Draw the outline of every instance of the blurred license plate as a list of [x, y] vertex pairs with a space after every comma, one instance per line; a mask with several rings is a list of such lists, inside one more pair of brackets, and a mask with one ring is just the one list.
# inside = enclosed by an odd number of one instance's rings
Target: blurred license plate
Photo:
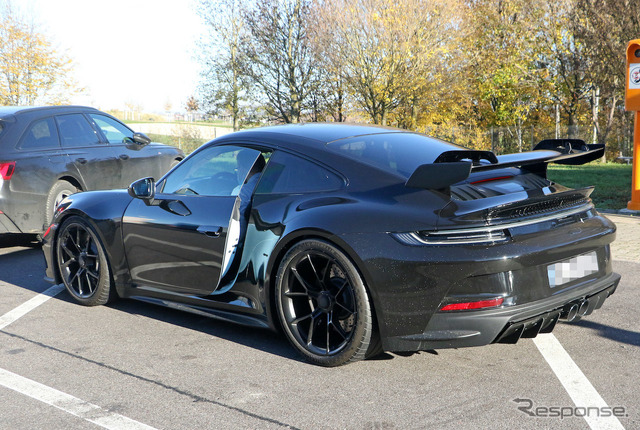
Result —
[[590, 275], [598, 271], [598, 262], [596, 252], [594, 251], [584, 254], [547, 266], [548, 277], [550, 287], [553, 288]]

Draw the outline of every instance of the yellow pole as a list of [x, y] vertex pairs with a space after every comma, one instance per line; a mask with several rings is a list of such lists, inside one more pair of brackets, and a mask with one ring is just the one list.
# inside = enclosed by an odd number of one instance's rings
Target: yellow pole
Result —
[[640, 210], [640, 112], [636, 111], [634, 118], [634, 143], [633, 156], [632, 179], [632, 195], [627, 207], [630, 210]]

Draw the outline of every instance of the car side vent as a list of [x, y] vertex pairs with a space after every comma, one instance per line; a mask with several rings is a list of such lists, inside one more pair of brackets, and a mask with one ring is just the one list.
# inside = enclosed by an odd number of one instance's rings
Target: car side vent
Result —
[[488, 219], [494, 219], [505, 220], [519, 218], [529, 217], [556, 211], [564, 210], [572, 207], [576, 207], [588, 204], [590, 199], [582, 195], [571, 195], [526, 205], [519, 206], [501, 209], [500, 208], [489, 210]]

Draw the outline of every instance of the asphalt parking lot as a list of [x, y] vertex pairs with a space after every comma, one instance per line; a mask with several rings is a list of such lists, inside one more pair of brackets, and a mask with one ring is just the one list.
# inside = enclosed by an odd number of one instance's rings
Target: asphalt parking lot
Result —
[[280, 334], [241, 327], [194, 315], [132, 301], [121, 301], [105, 307], [87, 308], [73, 303], [65, 291], [60, 292], [44, 281], [44, 263], [40, 249], [5, 240], [0, 246], [0, 429], [138, 429], [296, 428], [309, 429], [503, 428], [640, 429], [640, 329], [637, 317], [640, 289], [640, 219], [611, 216], [619, 227], [618, 240], [613, 246], [614, 269], [623, 276], [619, 288], [598, 312], [577, 323], [560, 323], [553, 334], [520, 341], [517, 345], [494, 345], [478, 348], [425, 352], [404, 356], [393, 354], [329, 370], [304, 363]]

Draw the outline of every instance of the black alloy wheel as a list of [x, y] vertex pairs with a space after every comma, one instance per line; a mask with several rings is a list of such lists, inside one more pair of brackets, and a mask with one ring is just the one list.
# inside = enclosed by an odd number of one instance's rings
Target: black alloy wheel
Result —
[[342, 252], [326, 242], [318, 240], [304, 240], [291, 248], [285, 256], [279, 268], [276, 283], [276, 306], [284, 331], [292, 345], [313, 363], [325, 366], [337, 366], [365, 358], [371, 342], [374, 337], [371, 305], [363, 280], [353, 264]]
[[108, 302], [112, 293], [110, 272], [104, 249], [92, 227], [82, 218], [78, 216], [73, 216], [64, 221], [60, 229], [56, 243], [56, 252], [58, 269], [66, 288], [76, 301], [84, 305], [91, 306], [104, 304]]

